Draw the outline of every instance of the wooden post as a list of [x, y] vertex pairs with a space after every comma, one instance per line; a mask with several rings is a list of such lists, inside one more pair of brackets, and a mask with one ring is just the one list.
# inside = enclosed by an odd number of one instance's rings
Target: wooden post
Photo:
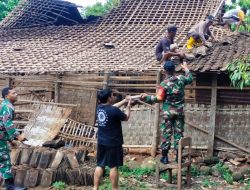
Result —
[[103, 85], [103, 89], [104, 89], [108, 88], [109, 74], [108, 72], [105, 72], [104, 76]]
[[[156, 155], [157, 147], [158, 147], [159, 131], [159, 127], [160, 111], [160, 103], [156, 103], [155, 106], [155, 115], [154, 124], [153, 139], [152, 143], [151, 156], [155, 157]], [[159, 71], [158, 70], [156, 83], [157, 87], [156, 92], [158, 91], [158, 86], [160, 85], [161, 77], [161, 71]]]
[[213, 156], [214, 144], [215, 129], [216, 115], [217, 96], [217, 74], [213, 74], [212, 77], [212, 84], [211, 99], [211, 103], [210, 120], [210, 127], [208, 131], [209, 132], [208, 141], [208, 148], [207, 153], [209, 157], [211, 157]]
[[60, 87], [61, 83], [59, 82], [57, 82], [61, 79], [60, 78], [58, 75], [57, 78], [58, 81], [55, 82], [54, 93], [54, 101], [55, 103], [59, 103], [60, 99]]
[[13, 79], [11, 77], [7, 77], [9, 78], [6, 78], [6, 84], [8, 87], [12, 87], [12, 85]]

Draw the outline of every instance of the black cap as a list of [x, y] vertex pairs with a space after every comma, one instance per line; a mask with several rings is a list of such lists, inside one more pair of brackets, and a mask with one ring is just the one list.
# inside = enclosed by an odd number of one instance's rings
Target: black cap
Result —
[[177, 26], [173, 24], [171, 24], [167, 26], [167, 30], [165, 31], [170, 32], [177, 32]]
[[164, 66], [164, 70], [169, 71], [174, 71], [175, 70], [175, 66], [173, 61], [168, 60], [168, 61], [165, 62]]

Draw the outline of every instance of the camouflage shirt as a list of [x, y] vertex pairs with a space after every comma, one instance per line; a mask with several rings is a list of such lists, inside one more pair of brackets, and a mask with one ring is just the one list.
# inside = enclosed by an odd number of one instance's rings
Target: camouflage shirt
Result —
[[14, 107], [12, 103], [8, 100], [6, 99], [1, 103], [0, 108], [0, 140], [8, 141], [12, 141], [15, 137], [19, 135], [19, 133], [15, 128], [13, 123], [14, 115]]
[[185, 75], [177, 75], [167, 76], [161, 83], [158, 91], [156, 96], [147, 96], [146, 101], [149, 102], [163, 102], [163, 105], [162, 110], [165, 111], [173, 111], [179, 113], [183, 113], [184, 103], [184, 98], [185, 94], [184, 91], [185, 87], [187, 84], [191, 84], [193, 79], [191, 74], [190, 71], [186, 71]]

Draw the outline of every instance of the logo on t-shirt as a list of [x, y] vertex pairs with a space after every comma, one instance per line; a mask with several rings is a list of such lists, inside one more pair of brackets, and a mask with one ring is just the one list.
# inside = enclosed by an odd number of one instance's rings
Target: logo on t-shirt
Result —
[[98, 112], [98, 116], [97, 114], [99, 126], [106, 126], [106, 125], [108, 118], [107, 113], [103, 110], [100, 109]]

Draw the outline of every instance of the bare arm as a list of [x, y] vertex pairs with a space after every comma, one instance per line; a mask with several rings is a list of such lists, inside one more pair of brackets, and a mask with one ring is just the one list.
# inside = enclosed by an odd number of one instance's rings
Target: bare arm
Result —
[[237, 33], [241, 24], [242, 25], [244, 26], [244, 30], [248, 30], [247, 29], [246, 23], [242, 20], [239, 20], [241, 21], [237, 24], [236, 31]]
[[164, 53], [164, 58], [167, 59], [172, 58], [170, 57], [175, 56], [184, 57], [183, 53], [179, 53], [173, 52], [167, 51], [169, 52]]
[[131, 99], [129, 99], [126, 109], [125, 114], [126, 114], [126, 118], [125, 121], [128, 121], [130, 117], [131, 105]]
[[114, 104], [113, 106], [120, 108], [122, 106], [129, 101], [125, 98], [126, 99], [124, 99], [121, 101]]

